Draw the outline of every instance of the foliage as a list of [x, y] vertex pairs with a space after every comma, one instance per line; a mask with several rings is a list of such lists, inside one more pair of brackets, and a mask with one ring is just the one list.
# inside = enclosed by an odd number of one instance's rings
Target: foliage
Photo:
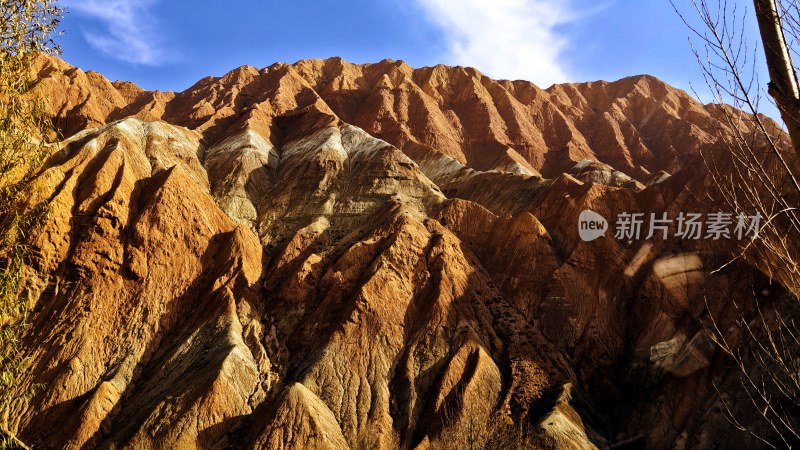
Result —
[[30, 397], [32, 389], [24, 386], [22, 379], [28, 370], [29, 362], [21, 352], [21, 338], [28, 325], [29, 298], [25, 293], [25, 264], [32, 251], [30, 237], [48, 210], [45, 204], [30, 206], [26, 204], [31, 196], [32, 179], [51, 149], [55, 134], [41, 98], [32, 94], [34, 61], [43, 53], [59, 52], [52, 39], [63, 12], [54, 0], [0, 0], [0, 123], [0, 448], [12, 448], [24, 445], [14, 439], [10, 429], [10, 416], [16, 403]]

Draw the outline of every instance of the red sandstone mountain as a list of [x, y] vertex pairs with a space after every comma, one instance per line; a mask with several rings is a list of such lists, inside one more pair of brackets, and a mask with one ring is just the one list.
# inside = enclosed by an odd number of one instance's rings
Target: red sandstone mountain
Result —
[[[708, 187], [698, 154], [718, 147], [718, 111], [648, 75], [608, 82], [556, 85], [545, 91], [528, 82], [493, 81], [473, 69], [439, 66], [414, 70], [400, 61], [357, 66], [338, 59], [239, 68], [220, 78], [208, 77], [181, 93], [151, 92], [49, 59], [41, 61], [37, 89], [44, 93], [66, 139], [36, 181], [42, 198], [52, 199], [49, 219], [39, 235], [30, 288], [39, 294], [26, 344], [35, 364], [29, 381], [46, 387], [19, 411], [18, 434], [37, 448], [263, 448], [273, 449], [418, 448], [504, 448], [511, 441], [539, 448], [605, 448], [621, 442], [651, 448], [733, 448], [746, 441], [725, 419], [720, 396], [735, 394], [734, 375], [707, 336], [702, 321], [710, 315], [723, 325], [736, 319], [727, 304], [740, 293], [769, 287], [768, 279], [742, 262], [709, 274], [727, 255], [724, 246], [670, 239], [627, 243], [608, 238], [583, 243], [577, 236], [578, 213], [589, 208], [609, 218], [620, 212], [681, 211], [703, 208], [694, 193]], [[746, 399], [733, 404], [747, 415]]]

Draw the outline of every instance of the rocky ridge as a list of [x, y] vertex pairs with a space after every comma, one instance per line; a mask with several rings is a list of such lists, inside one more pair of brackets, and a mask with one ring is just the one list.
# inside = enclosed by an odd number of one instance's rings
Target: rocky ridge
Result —
[[724, 325], [737, 317], [726, 305], [742, 291], [776, 292], [761, 272], [741, 262], [711, 274], [731, 249], [722, 245], [671, 239], [628, 242], [607, 238], [585, 243], [577, 237], [578, 214], [588, 208], [610, 218], [621, 212], [706, 210], [694, 193], [711, 188], [699, 162], [701, 153], [721, 148], [716, 111], [650, 76], [539, 88], [529, 82], [493, 81], [473, 69], [439, 66], [415, 70], [396, 60], [357, 66], [336, 58], [256, 69], [245, 65], [221, 77], [208, 77], [181, 93], [152, 92], [50, 59], [40, 61], [37, 88], [44, 92], [66, 140], [37, 178], [38, 193], [52, 202], [50, 217], [36, 239], [37, 255], [30, 268], [37, 300], [27, 344], [35, 365], [30, 381], [48, 387], [21, 408], [18, 430], [36, 448], [469, 448], [498, 448], [520, 439], [537, 448], [604, 448], [623, 442], [654, 448], [729, 447], [748, 437], [733, 432], [721, 409], [732, 376], [706, 335], [704, 321], [710, 316]]

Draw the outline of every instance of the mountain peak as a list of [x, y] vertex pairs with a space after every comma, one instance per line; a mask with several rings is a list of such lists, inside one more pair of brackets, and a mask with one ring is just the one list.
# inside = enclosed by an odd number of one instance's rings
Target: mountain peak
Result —
[[[313, 108], [354, 124], [402, 149], [412, 143], [434, 149], [480, 170], [501, 170], [515, 161], [508, 159], [506, 148], [519, 155], [530, 168], [552, 177], [586, 157], [604, 162], [636, 178], [639, 166], [651, 173], [663, 170], [672, 173], [684, 166], [696, 154], [691, 150], [709, 142], [711, 136], [686, 136], [668, 129], [679, 124], [669, 118], [695, 116], [701, 121], [710, 120], [710, 112], [683, 92], [645, 74], [615, 81], [554, 85], [545, 91], [526, 81], [495, 81], [470, 68], [437, 66], [414, 69], [403, 62], [388, 59], [372, 64], [351, 64], [338, 57], [272, 65], [264, 71], [244, 65], [219, 78], [207, 77], [181, 93], [158, 95], [141, 92], [131, 83], [107, 83], [101, 76], [85, 73], [53, 58], [40, 72], [43, 88], [58, 92], [68, 79], [71, 95], [55, 95], [50, 103], [52, 112], [69, 112], [72, 122], [63, 130], [67, 136], [90, 124], [100, 124], [129, 115], [152, 118], [154, 111], [164, 109], [165, 115], [154, 117], [202, 131], [210, 144], [241, 116], [262, 121], [260, 128], [267, 128], [282, 116]], [[157, 97], [165, 103], [156, 107], [150, 99]], [[671, 149], [679, 147], [687, 150], [676, 155]], [[622, 140], [617, 129], [627, 136]], [[248, 112], [255, 107], [260, 113]]]
[[[470, 68], [439, 66], [415, 69], [398, 60], [355, 65], [338, 58], [273, 65], [263, 70], [244, 65], [219, 77], [206, 77], [181, 93], [149, 91], [50, 59], [39, 60], [37, 84], [66, 139], [33, 180], [31, 206], [46, 200], [50, 207], [33, 245], [27, 285], [35, 305], [23, 344], [31, 364], [29, 384], [47, 386], [30, 399], [20, 399], [15, 431], [35, 448], [178, 448], [373, 449], [501, 448], [521, 441], [533, 448], [605, 448], [629, 445], [662, 449], [691, 444], [705, 448], [736, 448], [743, 440], [718, 405], [731, 399], [734, 408], [750, 406], [735, 373], [710, 363], [726, 357], [706, 336], [709, 317], [734, 343], [741, 316], [729, 312], [732, 297], [748, 312], [760, 298], [742, 298], [742, 292], [770, 292], [774, 282], [741, 257], [737, 241], [647, 237], [618, 240], [609, 223], [619, 215], [718, 211], [696, 195], [720, 193], [715, 178], [705, 171], [700, 151], [723, 158], [730, 153], [720, 138], [719, 108], [706, 107], [653, 77], [639, 76], [612, 82], [558, 84], [544, 90], [526, 81], [496, 81]], [[601, 237], [586, 239], [578, 227], [589, 212]], [[723, 271], [712, 270], [717, 262], [733, 260]]]

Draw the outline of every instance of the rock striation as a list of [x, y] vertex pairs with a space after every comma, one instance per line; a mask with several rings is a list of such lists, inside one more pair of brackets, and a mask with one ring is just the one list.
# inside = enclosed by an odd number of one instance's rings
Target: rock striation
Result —
[[470, 68], [437, 66], [415, 70], [398, 60], [358, 66], [336, 58], [257, 68], [243, 66], [220, 77], [206, 77], [182, 93], [152, 92], [50, 59], [39, 60], [37, 84], [66, 139], [35, 180], [40, 199], [50, 199], [51, 213], [37, 238], [28, 287], [37, 298], [25, 343], [34, 364], [28, 383], [46, 386], [21, 409], [14, 427], [34, 448], [185, 448], [370, 449], [511, 448], [511, 441], [535, 448], [573, 449], [606, 448], [620, 443], [649, 448], [731, 448], [747, 439], [725, 419], [721, 402], [736, 390], [732, 372], [705, 332], [708, 317], [729, 325], [737, 318], [727, 305], [742, 292], [776, 292], [766, 275], [742, 261], [712, 273], [732, 250], [721, 244], [663, 239], [626, 242], [609, 237], [586, 243], [577, 236], [578, 215], [587, 208], [609, 218], [621, 212], [708, 210], [693, 193], [708, 187], [700, 154], [721, 149], [718, 112], [650, 76], [539, 88], [525, 81], [495, 81]]

